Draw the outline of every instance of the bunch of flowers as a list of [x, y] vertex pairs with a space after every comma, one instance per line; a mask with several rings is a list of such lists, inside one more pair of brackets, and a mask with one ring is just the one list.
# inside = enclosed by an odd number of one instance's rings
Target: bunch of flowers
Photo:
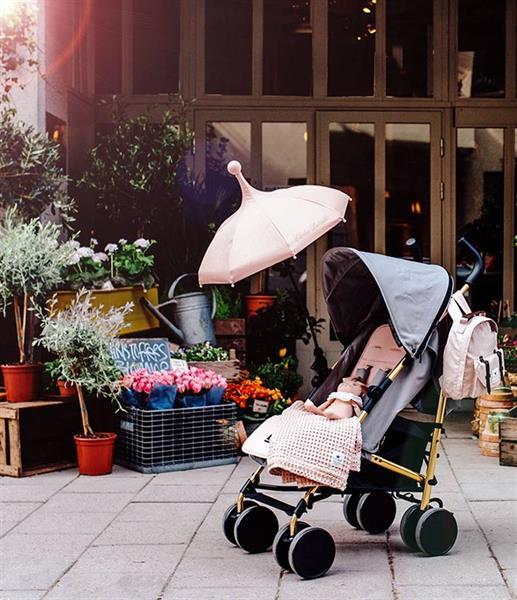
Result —
[[150, 394], [156, 386], [175, 386], [175, 371], [163, 371], [151, 372], [143, 368], [123, 376], [121, 383], [122, 387], [129, 390], [133, 390], [138, 393]]
[[154, 264], [154, 256], [147, 253], [155, 241], [140, 238], [131, 243], [124, 239], [120, 239], [118, 243], [109, 243], [105, 246], [104, 251], [97, 251], [98, 241], [92, 237], [88, 246], [82, 246], [77, 242], [73, 242], [75, 249], [62, 275], [67, 287], [74, 289], [86, 288], [91, 289], [110, 289], [141, 284], [147, 289], [154, 284], [154, 276], [152, 272]]
[[225, 361], [229, 359], [229, 355], [228, 351], [222, 348], [212, 346], [210, 342], [206, 341], [187, 348], [180, 348], [172, 354], [172, 358], [184, 360], [191, 362], [202, 362]]
[[264, 386], [261, 379], [257, 377], [254, 379], [245, 379], [237, 383], [229, 383], [226, 389], [224, 397], [225, 400], [235, 402], [240, 410], [242, 416], [247, 417], [254, 416], [258, 416], [255, 401], [259, 400], [268, 403], [265, 416], [270, 416], [273, 414], [278, 414], [292, 402], [289, 400], [285, 400], [279, 389], [271, 389]]
[[186, 395], [195, 394], [199, 394], [214, 388], [226, 388], [227, 384], [226, 379], [213, 371], [196, 367], [192, 367], [184, 371], [174, 371], [175, 377], [175, 382], [179, 393]]

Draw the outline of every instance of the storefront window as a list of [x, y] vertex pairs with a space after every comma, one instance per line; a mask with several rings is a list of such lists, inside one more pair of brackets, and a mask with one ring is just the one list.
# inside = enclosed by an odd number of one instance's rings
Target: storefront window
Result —
[[475, 97], [503, 97], [505, 92], [505, 16], [506, 4], [505, 0], [459, 0], [457, 74], [458, 96], [466, 98]]
[[309, 0], [264, 0], [263, 12], [263, 95], [312, 96], [312, 37], [311, 8]]
[[386, 4], [386, 92], [388, 96], [407, 97], [427, 97], [432, 96], [433, 64], [433, 0], [389, 0]]
[[376, 22], [376, 2], [372, 0], [329, 0], [328, 9], [328, 96], [372, 96], [374, 92], [374, 65]]
[[[391, 123], [386, 125], [386, 175], [385, 198], [386, 234], [386, 254], [399, 257], [403, 256], [429, 261], [430, 249], [430, 124]], [[420, 256], [414, 256], [405, 245], [409, 238], [415, 238]]]
[[346, 223], [340, 223], [329, 234], [328, 243], [329, 247], [340, 246], [349, 246], [364, 250], [373, 250], [374, 202], [374, 123], [330, 123], [329, 129], [330, 157], [330, 180], [331, 186], [340, 189], [351, 197], [352, 201], [347, 207]]
[[220, 223], [237, 209], [240, 203], [241, 196], [238, 182], [227, 170], [227, 164], [232, 160], [237, 160], [241, 163], [243, 176], [249, 179], [251, 175], [251, 124], [247, 122], [207, 122], [206, 127], [205, 149], [206, 153], [205, 176], [206, 202], [211, 208], [206, 218], [209, 223]]
[[247, 95], [251, 94], [252, 82], [252, 0], [205, 0], [205, 90], [207, 94]]
[[122, 42], [121, 19], [121, 0], [102, 1], [97, 0], [94, 7], [95, 23], [95, 93], [100, 94], [116, 94], [121, 92], [121, 54]]
[[[303, 185], [307, 183], [307, 125], [303, 122], [271, 122], [262, 124], [262, 190], [269, 191], [292, 186]], [[282, 288], [291, 289], [292, 285], [284, 266], [280, 264], [280, 268], [267, 269], [266, 289], [270, 292]], [[290, 261], [290, 267], [295, 280], [301, 292], [305, 295], [306, 283], [306, 251], [298, 253], [296, 260]]]
[[177, 92], [179, 75], [179, 0], [134, 0], [133, 25], [133, 91], [138, 94], [143, 93], [153, 94]]
[[[457, 135], [456, 171], [456, 212], [457, 238], [463, 236], [476, 246], [484, 258], [485, 271], [472, 289], [472, 299], [474, 308], [488, 310], [495, 314], [498, 302], [502, 299], [503, 271], [504, 178], [503, 173], [503, 129], [487, 128], [458, 128]], [[456, 274], [458, 285], [462, 283], [472, 267], [472, 257], [458, 249]]]

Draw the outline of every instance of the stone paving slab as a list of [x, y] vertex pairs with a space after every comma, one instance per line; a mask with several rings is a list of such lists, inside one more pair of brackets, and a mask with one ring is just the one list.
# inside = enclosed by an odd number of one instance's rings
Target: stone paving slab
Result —
[[[408, 551], [399, 537], [398, 524], [408, 504], [399, 500], [396, 520], [387, 534], [373, 535], [351, 528], [342, 517], [342, 499], [338, 494], [316, 505], [304, 520], [327, 529], [335, 538], [337, 551], [335, 563], [325, 578], [307, 582], [278, 568], [271, 553], [249, 555], [229, 544], [221, 534], [223, 512], [233, 503], [245, 479], [255, 470], [257, 464], [246, 458], [235, 465], [155, 475], [142, 474], [116, 466], [110, 477], [79, 477], [75, 469], [20, 479], [0, 478], [0, 600], [33, 600], [43, 598], [57, 600], [289, 600], [343, 598], [354, 600], [475, 600], [479, 598], [509, 599], [517, 590], [517, 469], [498, 467], [497, 460], [481, 456], [466, 424], [454, 422], [448, 430], [438, 468], [438, 485], [433, 491], [455, 515], [460, 529], [459, 541], [448, 556], [430, 558]], [[275, 497], [295, 504], [302, 494], [282, 493]], [[275, 510], [280, 524], [287, 522], [288, 516]], [[266, 475], [264, 481], [279, 481]]]

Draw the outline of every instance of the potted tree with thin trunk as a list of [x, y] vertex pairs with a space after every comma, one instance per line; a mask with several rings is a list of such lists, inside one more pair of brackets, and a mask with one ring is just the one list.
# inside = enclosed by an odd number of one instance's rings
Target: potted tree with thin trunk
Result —
[[112, 307], [106, 312], [102, 306], [95, 306], [92, 302], [91, 292], [82, 289], [67, 309], [56, 312], [51, 301], [47, 312], [42, 318], [42, 333], [36, 343], [41, 345], [56, 356], [56, 368], [59, 372], [59, 377], [76, 388], [79, 401], [83, 432], [74, 436], [77, 451], [79, 470], [82, 475], [100, 475], [110, 473], [112, 469], [113, 449], [116, 437], [116, 433], [94, 432], [90, 424], [85, 393], [94, 394], [110, 400], [118, 404], [119, 400], [121, 372], [116, 365], [111, 352], [113, 341], [124, 328], [126, 324], [125, 318], [133, 308], [130, 302], [122, 307]]
[[2, 372], [8, 401], [21, 402], [33, 400], [38, 394], [42, 365], [34, 362], [33, 341], [35, 330], [35, 309], [45, 303], [49, 293], [56, 289], [62, 281], [62, 273], [75, 250], [72, 242], [60, 243], [61, 227], [47, 222], [43, 225], [37, 218], [24, 223], [16, 208], [7, 210], [0, 225], [0, 311], [6, 317], [8, 308], [12, 307], [15, 323], [19, 357], [18, 364], [2, 365]]

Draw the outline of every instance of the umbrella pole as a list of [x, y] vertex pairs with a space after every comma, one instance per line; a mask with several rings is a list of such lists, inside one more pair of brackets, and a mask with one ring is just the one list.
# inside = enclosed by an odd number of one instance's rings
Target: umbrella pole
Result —
[[287, 270], [288, 276], [295, 294], [296, 301], [303, 312], [311, 333], [314, 346], [314, 362], [311, 367], [315, 374], [311, 381], [313, 388], [318, 388], [326, 378], [330, 372], [326, 358], [323, 350], [319, 345], [313, 321], [307, 307], [306, 303], [302, 297], [296, 281], [294, 277], [290, 266], [288, 262], [284, 260], [284, 264]]

